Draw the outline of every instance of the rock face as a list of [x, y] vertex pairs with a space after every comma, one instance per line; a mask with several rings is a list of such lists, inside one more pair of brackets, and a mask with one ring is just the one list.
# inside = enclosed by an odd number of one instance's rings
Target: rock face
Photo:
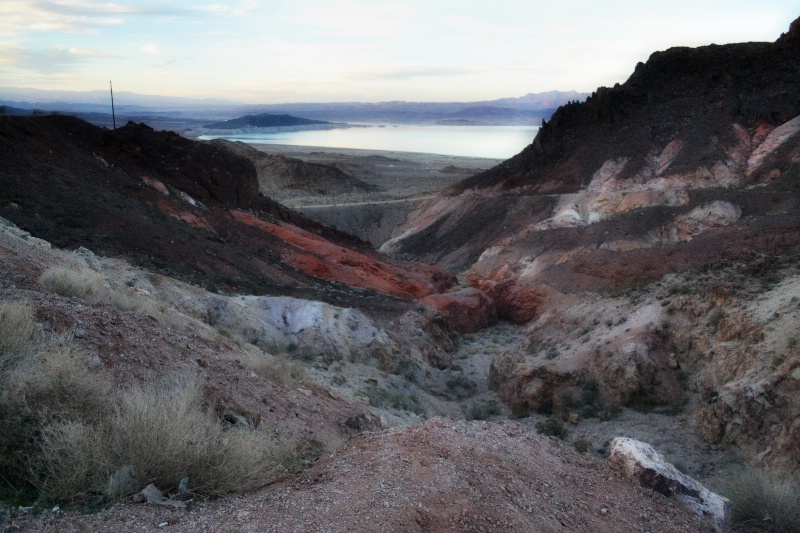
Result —
[[800, 326], [796, 265], [800, 247], [800, 87], [798, 21], [776, 42], [671, 49], [653, 54], [624, 84], [598, 90], [584, 102], [561, 106], [530, 146], [509, 161], [457, 184], [419, 208], [381, 249], [407, 259], [423, 259], [460, 273], [468, 284], [493, 298], [498, 318], [528, 325], [528, 338], [521, 347], [495, 356], [490, 367], [490, 385], [512, 406], [550, 412], [563, 418], [611, 416], [614, 406], [691, 412], [695, 429], [709, 443], [732, 445], [749, 456], [793, 468], [798, 466], [800, 395], [797, 331]]
[[672, 465], [668, 463], [648, 444], [630, 438], [618, 437], [611, 442], [608, 467], [628, 477], [636, 478], [642, 486], [682, 502], [700, 515], [710, 515], [718, 532], [722, 532], [727, 524], [730, 512], [730, 505], [727, 499], [709, 491], [694, 479], [681, 473]]
[[470, 285], [486, 290], [497, 302], [499, 317], [525, 323], [540, 314], [546, 295], [612, 288], [657, 280], [667, 273], [702, 266], [721, 257], [733, 262], [751, 253], [786, 253], [798, 249], [797, 215], [800, 150], [800, 73], [794, 66], [800, 61], [795, 22], [790, 32], [774, 43], [750, 43], [696, 48], [675, 48], [653, 54], [624, 84], [598, 90], [584, 102], [563, 105], [542, 128], [532, 144], [508, 162], [461, 182], [420, 207], [381, 249], [400, 257], [429, 261], [454, 271], [465, 271]]
[[464, 288], [457, 291], [440, 294], [431, 295], [421, 299], [421, 303], [433, 308], [442, 313], [444, 322], [449, 330], [459, 333], [469, 333], [478, 331], [496, 322], [496, 312], [494, 301], [479, 290], [472, 288]]
[[377, 254], [363, 241], [313, 222], [261, 195], [252, 163], [217, 144], [191, 141], [169, 132], [156, 132], [143, 124], [130, 124], [111, 132], [67, 116], [33, 116], [29, 117], [0, 117], [0, 214], [26, 230], [61, 247], [85, 246], [103, 255], [125, 255], [142, 266], [212, 289], [254, 294], [278, 294], [313, 297], [341, 305], [361, 305], [400, 309], [406, 306], [400, 299], [413, 299], [444, 290], [455, 282], [452, 276], [436, 268], [406, 264]]

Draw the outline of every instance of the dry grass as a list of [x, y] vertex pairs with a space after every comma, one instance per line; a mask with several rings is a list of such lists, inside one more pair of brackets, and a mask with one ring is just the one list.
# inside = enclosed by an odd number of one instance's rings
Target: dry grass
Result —
[[22, 302], [17, 301], [0, 303], [0, 368], [3, 361], [16, 355], [26, 347], [31, 341], [36, 328], [33, 309], [29, 304]]
[[49, 425], [44, 429], [39, 464], [42, 496], [54, 499], [77, 499], [93, 493], [115, 498], [135, 493], [151, 482], [166, 491], [175, 490], [182, 479], [188, 477], [190, 490], [194, 493], [207, 496], [254, 489], [273, 478], [290, 456], [263, 433], [249, 429], [225, 428], [212, 411], [203, 407], [201, 384], [194, 378], [182, 376], [130, 388], [118, 395], [112, 414], [98, 423], [69, 420], [62, 420]]
[[105, 284], [102, 278], [94, 272], [86, 268], [78, 269], [72, 269], [64, 267], [51, 267], [41, 274], [39, 279], [39, 283], [46, 288], [61, 295], [88, 299], [92, 299], [106, 290]]
[[776, 471], [744, 469], [717, 483], [714, 490], [730, 499], [733, 531], [764, 531], [772, 533], [791, 533], [800, 531], [800, 483], [793, 477]]
[[39, 284], [48, 289], [64, 296], [77, 297], [82, 298], [94, 303], [106, 303], [114, 306], [124, 311], [142, 315], [155, 316], [159, 311], [157, 303], [144, 295], [126, 288], [120, 288], [116, 290], [109, 286], [100, 275], [87, 268], [80, 268], [52, 267], [43, 272], [39, 279]]
[[28, 327], [11, 345], [18, 356], [4, 358], [5, 364], [0, 365], [0, 487], [0, 496], [15, 498], [24, 493], [47, 500], [78, 501], [119, 498], [136, 492], [152, 482], [165, 491], [174, 490], [183, 478], [189, 477], [189, 489], [195, 494], [206, 496], [253, 489], [270, 481], [286, 464], [297, 462], [295, 444], [275, 442], [266, 431], [226, 426], [203, 401], [202, 384], [197, 378], [187, 375], [169, 377], [153, 383], [139, 384], [123, 389], [113, 387], [105, 371], [89, 369], [84, 358], [65, 338], [44, 334], [32, 319], [32, 311], [23, 304], [3, 304], [0, 331], [20, 322]]
[[241, 360], [242, 364], [257, 374], [273, 382], [281, 384], [291, 383], [305, 380], [307, 376], [303, 365], [290, 359], [284, 355], [273, 355], [265, 353], [256, 347], [249, 345], [244, 345], [240, 347], [242, 351]]

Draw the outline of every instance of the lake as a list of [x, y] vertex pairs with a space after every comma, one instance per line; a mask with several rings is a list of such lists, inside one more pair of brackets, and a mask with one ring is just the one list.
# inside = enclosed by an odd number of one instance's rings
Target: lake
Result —
[[277, 144], [318, 147], [364, 149], [392, 151], [431, 153], [449, 155], [506, 159], [515, 155], [533, 141], [539, 127], [531, 126], [454, 126], [432, 125], [387, 125], [385, 126], [356, 127], [271, 133], [249, 133], [225, 135], [203, 135], [200, 139], [207, 140], [220, 138], [258, 144]]

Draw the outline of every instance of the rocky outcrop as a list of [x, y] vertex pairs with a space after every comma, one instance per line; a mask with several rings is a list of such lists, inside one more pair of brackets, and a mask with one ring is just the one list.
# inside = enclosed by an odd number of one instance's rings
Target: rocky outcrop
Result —
[[608, 463], [609, 468], [627, 477], [636, 478], [641, 485], [682, 503], [700, 515], [707, 515], [712, 519], [717, 531], [721, 533], [725, 529], [730, 513], [730, 504], [728, 500], [708, 490], [696, 480], [683, 474], [670, 464], [648, 444], [630, 438], [618, 437], [611, 442]]
[[344, 172], [335, 166], [304, 162], [302, 160], [277, 154], [267, 154], [240, 142], [235, 142], [224, 140], [214, 140], [213, 144], [223, 147], [231, 152], [244, 157], [251, 161], [256, 169], [259, 189], [263, 194], [281, 202], [299, 195], [335, 195], [363, 191], [373, 191], [374, 187]]
[[[460, 182], [410, 215], [406, 223], [381, 249], [400, 257], [426, 260], [455, 271], [466, 271], [470, 284], [481, 289], [488, 283], [514, 289], [490, 292], [499, 307], [518, 308], [518, 295], [548, 292], [574, 293], [653, 281], [667, 273], [701, 267], [721, 256], [733, 261], [748, 251], [771, 254], [797, 249], [794, 223], [775, 215], [786, 213], [791, 218], [800, 201], [794, 184], [800, 170], [800, 74], [792, 66], [800, 60], [792, 30], [776, 43], [750, 43], [696, 48], [675, 48], [653, 54], [646, 64], [640, 64], [624, 84], [599, 89], [583, 103], [574, 102], [561, 107], [541, 129], [533, 143], [519, 154], [495, 168]], [[527, 310], [511, 313], [518, 322], [538, 317], [540, 302], [535, 298]], [[773, 238], [754, 238], [749, 230], [755, 223]]]
[[473, 288], [463, 288], [456, 291], [428, 296], [419, 300], [424, 304], [434, 309], [442, 314], [444, 323], [449, 330], [458, 333], [470, 333], [478, 331], [494, 323], [498, 317], [493, 300], [481, 291]]

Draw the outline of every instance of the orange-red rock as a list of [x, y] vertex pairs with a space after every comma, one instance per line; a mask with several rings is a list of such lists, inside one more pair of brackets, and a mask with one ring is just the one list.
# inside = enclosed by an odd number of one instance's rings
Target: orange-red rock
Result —
[[238, 221], [271, 234], [292, 245], [293, 249], [289, 249], [282, 254], [283, 260], [312, 276], [330, 281], [340, 282], [351, 286], [373, 290], [379, 293], [413, 299], [421, 298], [440, 291], [447, 286], [447, 276], [442, 271], [430, 267], [411, 270], [399, 267], [333, 243], [322, 237], [286, 223], [272, 224], [242, 210], [232, 210], [231, 213]]
[[427, 296], [420, 301], [424, 304], [433, 308], [442, 314], [444, 323], [449, 330], [459, 333], [470, 333], [475, 332], [494, 323], [497, 319], [497, 315], [494, 300], [478, 289], [472, 288], [465, 288], [454, 292]]

